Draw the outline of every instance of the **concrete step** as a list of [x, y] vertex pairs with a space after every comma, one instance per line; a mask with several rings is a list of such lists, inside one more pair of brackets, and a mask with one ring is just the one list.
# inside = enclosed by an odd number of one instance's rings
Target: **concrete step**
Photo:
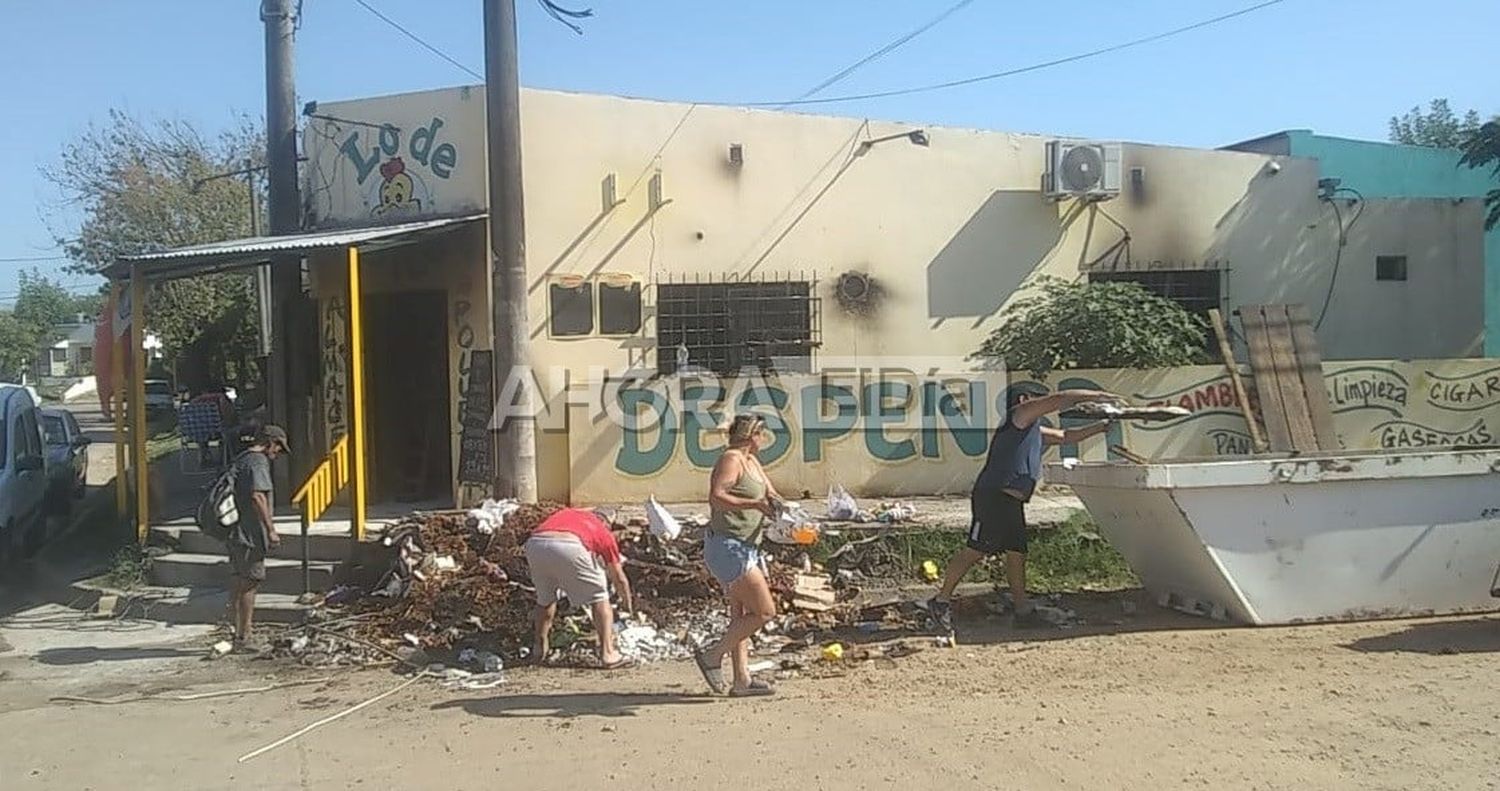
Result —
[[[152, 536], [176, 551], [192, 554], [225, 555], [224, 543], [204, 534], [194, 524], [172, 523], [151, 527]], [[309, 533], [307, 540], [310, 561], [339, 562], [346, 560], [353, 550], [351, 538], [345, 533], [322, 531]], [[282, 547], [278, 552], [278, 556], [300, 560], [303, 538], [297, 525], [278, 524], [277, 529], [282, 538]]]
[[[217, 587], [172, 587], [150, 586], [126, 592], [115, 591], [84, 580], [72, 585], [77, 594], [73, 606], [87, 610], [96, 606], [101, 596], [116, 596], [111, 615], [123, 618], [143, 618], [169, 623], [194, 624], [213, 624], [221, 622], [225, 617], [228, 595], [225, 589]], [[255, 622], [291, 624], [301, 623], [311, 608], [297, 603], [295, 595], [262, 592], [256, 597]]]
[[[230, 568], [226, 554], [200, 554], [176, 552], [152, 560], [149, 579], [153, 585], [165, 587], [226, 587], [230, 578]], [[266, 579], [261, 586], [261, 592], [296, 596], [302, 593], [301, 561], [282, 557], [266, 558]], [[315, 561], [309, 564], [309, 580], [312, 591], [326, 591], [334, 587], [339, 562]]]

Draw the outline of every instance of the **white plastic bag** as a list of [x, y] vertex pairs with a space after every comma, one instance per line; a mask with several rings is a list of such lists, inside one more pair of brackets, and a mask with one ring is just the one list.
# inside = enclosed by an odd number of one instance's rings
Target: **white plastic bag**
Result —
[[488, 535], [498, 531], [507, 517], [520, 509], [520, 504], [516, 499], [508, 499], [498, 501], [491, 499], [487, 499], [479, 506], [469, 511], [468, 516], [475, 520], [475, 529], [482, 534]]
[[830, 520], [843, 521], [853, 520], [858, 512], [858, 506], [856, 501], [842, 485], [835, 483], [830, 487], [827, 497], [827, 515]]
[[649, 527], [652, 534], [665, 541], [675, 540], [681, 533], [681, 525], [656, 499], [653, 494], [646, 503], [645, 508]]

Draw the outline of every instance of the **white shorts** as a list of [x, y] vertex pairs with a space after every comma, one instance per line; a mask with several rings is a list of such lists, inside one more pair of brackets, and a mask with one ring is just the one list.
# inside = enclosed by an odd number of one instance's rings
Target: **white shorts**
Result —
[[598, 560], [574, 535], [563, 533], [544, 533], [530, 537], [524, 546], [532, 581], [535, 587], [538, 605], [545, 607], [554, 604], [564, 593], [573, 606], [590, 606], [595, 603], [608, 600], [608, 584], [604, 569]]

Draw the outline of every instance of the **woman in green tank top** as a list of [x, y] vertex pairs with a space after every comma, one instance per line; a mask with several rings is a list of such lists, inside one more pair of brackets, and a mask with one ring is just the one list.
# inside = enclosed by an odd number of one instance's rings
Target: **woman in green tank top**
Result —
[[[752, 414], [736, 415], [728, 430], [728, 444], [710, 476], [710, 518], [704, 537], [704, 563], [722, 585], [729, 601], [731, 622], [722, 639], [698, 653], [696, 659], [704, 678], [714, 692], [742, 696], [769, 695], [774, 691], [769, 685], [751, 678], [747, 667], [751, 636], [774, 617], [776, 610], [765, 576], [759, 545], [766, 522], [774, 517], [780, 498], [756, 455], [769, 440], [764, 418]], [[732, 660], [733, 686], [726, 685], [721, 666], [727, 655]]]

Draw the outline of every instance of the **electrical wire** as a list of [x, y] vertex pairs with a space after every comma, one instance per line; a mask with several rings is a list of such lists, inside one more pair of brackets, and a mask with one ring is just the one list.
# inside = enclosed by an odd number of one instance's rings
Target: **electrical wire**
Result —
[[13, 263], [42, 262], [68, 260], [68, 256], [24, 256], [20, 257], [10, 257], [0, 258], [0, 263]]
[[[1364, 210], [1366, 202], [1362, 193], [1352, 187], [1338, 187], [1333, 190], [1327, 200], [1334, 212], [1337, 228], [1335, 257], [1329, 285], [1324, 301], [1314, 326], [1315, 331], [1321, 328], [1330, 306], [1335, 289], [1336, 281], [1341, 264], [1342, 250], [1346, 246], [1348, 233], [1358, 221]], [[1343, 221], [1336, 197], [1341, 191], [1355, 194], [1357, 202], [1356, 211], [1346, 227]]]
[[582, 35], [584, 31], [581, 26], [569, 20], [593, 17], [593, 9], [572, 10], [559, 5], [551, 0], [538, 0], [539, 4], [547, 14], [556, 21], [572, 30], [578, 35]]
[[1280, 4], [1287, 0], [1266, 0], [1257, 4], [1188, 25], [1114, 45], [1026, 66], [972, 77], [906, 88], [823, 98], [810, 98], [782, 101], [739, 103], [739, 106], [758, 107], [782, 107], [846, 102], [915, 94], [974, 84], [1022, 74], [1088, 59], [1162, 40], [1210, 26]]
[[843, 80], [862, 67], [892, 52], [941, 23], [960, 10], [974, 2], [974, 0], [961, 0], [942, 13], [919, 27], [890, 42], [836, 73], [806, 91], [795, 99], [798, 101], [807, 99]]
[[478, 80], [484, 81], [483, 75], [465, 65], [435, 46], [426, 41], [394, 20], [384, 14], [364, 0], [352, 0], [357, 4], [376, 17], [398, 31], [411, 40], [447, 62]]

